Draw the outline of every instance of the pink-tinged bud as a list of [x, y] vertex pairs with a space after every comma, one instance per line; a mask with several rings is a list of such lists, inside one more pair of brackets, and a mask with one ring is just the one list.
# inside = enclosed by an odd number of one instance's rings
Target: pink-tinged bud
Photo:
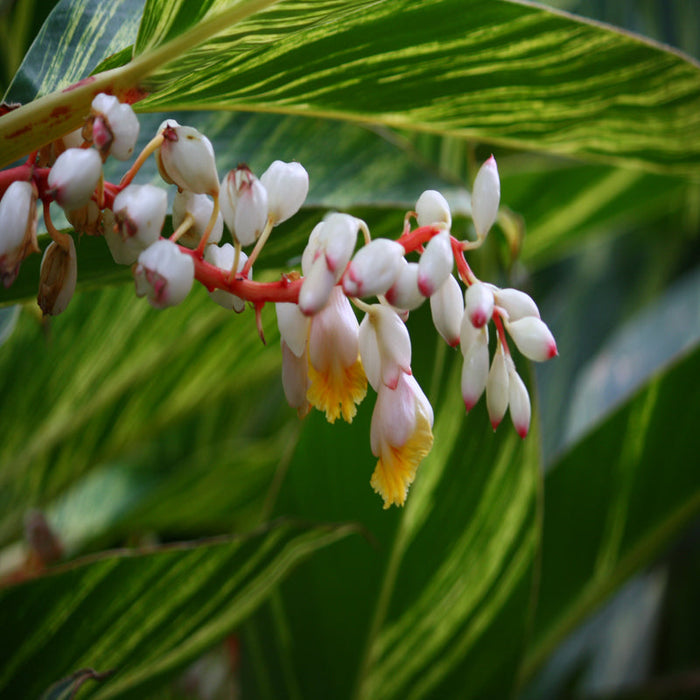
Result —
[[72, 237], [66, 235], [67, 245], [67, 250], [56, 242], [51, 242], [45, 251], [41, 263], [38, 300], [38, 304], [45, 315], [58, 315], [66, 309], [75, 291], [77, 279], [77, 258], [75, 246]]
[[321, 310], [327, 303], [336, 281], [334, 273], [328, 269], [324, 256], [320, 256], [313, 262], [309, 271], [304, 278], [299, 294], [299, 306], [303, 313], [309, 316], [314, 314]]
[[486, 395], [487, 407], [490, 421], [494, 430], [498, 427], [507, 409], [509, 400], [509, 378], [506, 357], [501, 344], [499, 342], [494, 356], [488, 376], [486, 386]]
[[405, 325], [394, 310], [385, 305], [373, 305], [360, 324], [359, 341], [361, 359], [368, 381], [377, 392], [382, 383], [393, 390], [396, 386], [402, 373], [411, 374], [411, 346], [410, 337]]
[[443, 225], [449, 230], [451, 226], [451, 215], [449, 206], [445, 198], [440, 192], [433, 190], [427, 190], [422, 193], [417, 202], [415, 207], [417, 218], [417, 222], [419, 226]]
[[529, 430], [531, 415], [531, 406], [528, 392], [526, 386], [517, 372], [511, 360], [508, 367], [509, 385], [509, 401], [511, 420], [517, 432], [521, 438], [525, 438]]
[[93, 149], [77, 149], [71, 148], [63, 152], [56, 160], [48, 176], [48, 183], [50, 190], [59, 205], [67, 211], [77, 209], [87, 204], [95, 190], [102, 174], [102, 161], [98, 152]]
[[461, 378], [461, 390], [466, 410], [469, 411], [476, 405], [486, 386], [489, 370], [488, 334], [485, 327], [478, 331], [475, 339], [465, 354]]
[[424, 253], [419, 257], [418, 284], [419, 289], [424, 296], [429, 297], [442, 286], [452, 271], [454, 262], [449, 231], [445, 230], [432, 238], [428, 243]]
[[466, 290], [465, 295], [466, 312], [471, 322], [475, 328], [480, 328], [486, 325], [491, 319], [493, 313], [494, 303], [494, 296], [492, 290], [485, 284], [481, 282], [475, 282]]
[[0, 201], [0, 278], [6, 288], [10, 286], [17, 276], [21, 262], [32, 252], [39, 252], [36, 233], [37, 229], [37, 190], [31, 183], [15, 181], [8, 188]]
[[158, 240], [164, 223], [167, 210], [167, 194], [163, 189], [150, 185], [129, 185], [115, 197], [113, 205], [114, 223], [112, 227], [106, 222], [104, 226], [104, 237], [117, 264], [130, 264], [136, 261], [140, 253]]
[[137, 264], [134, 270], [134, 274], [137, 296], [147, 296], [150, 304], [156, 308], [160, 309], [179, 304], [187, 295], [192, 287], [194, 279], [194, 263], [191, 256], [180, 251], [179, 247], [171, 241], [164, 239], [159, 239], [139, 255]]
[[539, 309], [533, 299], [525, 293], [519, 290], [511, 288], [501, 289], [493, 287], [495, 302], [500, 307], [507, 313], [507, 320], [512, 322], [528, 316], [540, 317]]
[[497, 218], [500, 199], [500, 182], [495, 158], [491, 156], [481, 167], [478, 172], [473, 185], [471, 200], [472, 206], [472, 216], [478, 239], [484, 239]]
[[426, 300], [418, 288], [418, 263], [412, 262], [407, 262], [403, 257], [399, 273], [394, 283], [386, 292], [385, 297], [390, 304], [398, 309], [409, 311], [418, 307]]
[[139, 122], [130, 104], [120, 103], [115, 96], [100, 93], [93, 100], [91, 107], [91, 114], [82, 134], [92, 143], [104, 157], [111, 155], [120, 160], [127, 160], [132, 156], [139, 133]]
[[[235, 257], [235, 249], [229, 242], [222, 246], [212, 245], [207, 245], [204, 254], [204, 260], [209, 263], [227, 272], [231, 271]], [[237, 313], [241, 313], [245, 308], [245, 302], [239, 297], [229, 292], [219, 289], [209, 291], [210, 298], [224, 308], [233, 310]], [[241, 251], [239, 258], [237, 272], [241, 271], [249, 257]], [[247, 274], [248, 279], [252, 278], [252, 267]]]
[[334, 273], [336, 281], [340, 279], [352, 256], [357, 240], [357, 235], [359, 230], [360, 220], [347, 214], [339, 213], [331, 213], [324, 220], [324, 226], [321, 230], [320, 236], [321, 246], [323, 250], [328, 268]]
[[396, 242], [388, 239], [378, 238], [363, 246], [355, 255], [348, 267], [343, 278], [343, 288], [348, 296], [365, 297], [384, 293], [392, 286], [400, 271], [401, 261], [405, 253], [403, 246]]
[[199, 194], [208, 194], [216, 197], [219, 192], [219, 181], [215, 161], [214, 150], [208, 138], [192, 127], [178, 125], [169, 119], [162, 131], [164, 140], [157, 153], [157, 162], [161, 175], [166, 182], [174, 184], [180, 188]]
[[[183, 235], [179, 237], [178, 242], [191, 248], [196, 248], [200, 241], [203, 234], [207, 228], [214, 208], [214, 202], [205, 194], [195, 194], [187, 190], [177, 191], [173, 202], [172, 215], [173, 230], [179, 228], [188, 213], [193, 219], [191, 226]], [[216, 244], [220, 242], [223, 232], [223, 218], [220, 212], [206, 242], [210, 244]]]
[[488, 326], [486, 325], [479, 329], [475, 328], [470, 319], [467, 311], [465, 309], [462, 319], [460, 329], [460, 349], [463, 356], [465, 356], [474, 342], [478, 340], [483, 332], [486, 332], [487, 343], [488, 341]]
[[275, 303], [278, 326], [281, 338], [288, 347], [297, 357], [301, 357], [306, 348], [309, 329], [310, 319], [302, 312], [297, 304], [291, 303]]
[[268, 208], [269, 216], [276, 225], [288, 219], [298, 211], [304, 202], [308, 193], [309, 185], [308, 173], [299, 162], [286, 162], [275, 160], [263, 174], [260, 179], [267, 192], [268, 198]]
[[281, 341], [282, 355], [282, 381], [285, 397], [290, 407], [295, 408], [300, 419], [307, 415], [311, 407], [307, 399], [307, 394], [310, 384], [308, 374], [308, 360], [305, 353], [300, 356], [295, 355], [282, 339]]
[[461, 288], [454, 276], [450, 275], [445, 282], [430, 298], [430, 304], [433, 323], [441, 336], [452, 348], [460, 344], [460, 327], [464, 312], [463, 296]]
[[235, 170], [231, 170], [225, 177], [221, 184], [221, 196], [220, 200], [221, 210], [225, 221], [234, 238], [239, 241], [242, 246], [251, 245], [260, 235], [267, 224], [268, 214], [268, 197], [266, 189], [259, 179], [244, 165], [240, 165]]
[[528, 316], [513, 322], [506, 322], [505, 326], [521, 353], [531, 360], [541, 362], [555, 357], [558, 353], [555, 340], [547, 325], [537, 317]]

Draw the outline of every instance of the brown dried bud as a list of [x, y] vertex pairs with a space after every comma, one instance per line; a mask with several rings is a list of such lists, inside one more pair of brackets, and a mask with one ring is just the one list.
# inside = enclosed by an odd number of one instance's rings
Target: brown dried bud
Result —
[[102, 217], [102, 212], [94, 200], [91, 200], [84, 206], [66, 213], [66, 217], [77, 233], [93, 236], [102, 235], [102, 229], [101, 225]]
[[40, 307], [45, 315], [57, 315], [65, 310], [74, 293], [77, 280], [77, 258], [75, 246], [72, 237], [67, 235], [63, 245], [53, 240], [46, 249], [41, 264], [38, 299], [37, 300]]

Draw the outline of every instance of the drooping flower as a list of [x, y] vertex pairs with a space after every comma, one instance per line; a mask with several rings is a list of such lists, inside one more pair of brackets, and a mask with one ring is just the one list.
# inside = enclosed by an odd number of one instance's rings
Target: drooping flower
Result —
[[430, 240], [427, 245], [425, 251], [420, 257], [418, 273], [418, 287], [424, 296], [429, 297], [444, 284], [451, 273], [454, 263], [449, 230], [444, 230]]
[[120, 160], [127, 160], [133, 153], [139, 133], [139, 123], [131, 105], [119, 102], [118, 98], [101, 92], [93, 100], [91, 106], [91, 114], [82, 134], [89, 139], [103, 156], [111, 155]]
[[307, 172], [299, 162], [284, 162], [276, 159], [262, 175], [260, 180], [267, 193], [269, 215], [275, 225], [287, 220], [299, 210], [306, 198], [309, 188], [309, 178]]
[[433, 423], [432, 407], [413, 376], [402, 373], [394, 390], [385, 385], [380, 386], [371, 422], [371, 448], [378, 461], [370, 481], [371, 487], [383, 498], [385, 510], [392, 505], [402, 506], [405, 502], [409, 488], [415, 478], [417, 467], [430, 451], [433, 441], [432, 427]]
[[50, 190], [59, 205], [68, 211], [77, 209], [87, 204], [96, 188], [102, 174], [102, 160], [98, 152], [94, 149], [69, 148], [60, 155], [51, 169], [48, 176], [48, 183]]
[[268, 219], [268, 197], [266, 189], [260, 180], [244, 165], [240, 165], [235, 170], [231, 170], [225, 177], [221, 184], [221, 208], [224, 219], [233, 236], [241, 245], [245, 246], [253, 244], [263, 231]]
[[357, 252], [348, 266], [343, 279], [343, 287], [346, 293], [351, 296], [362, 297], [384, 294], [394, 283], [401, 270], [401, 262], [405, 253], [403, 246], [397, 242], [383, 238], [377, 238], [364, 246]]
[[185, 189], [198, 194], [207, 194], [213, 196], [219, 196], [219, 181], [215, 161], [214, 150], [208, 138], [192, 127], [180, 125], [172, 119], [160, 126], [164, 139], [157, 153], [157, 162], [161, 175], [166, 182], [175, 184], [181, 189]]
[[176, 244], [166, 239], [160, 239], [154, 243], [140, 254], [138, 258], [138, 263], [134, 269], [134, 276], [137, 296], [147, 296], [149, 303], [156, 308], [164, 308], [178, 304], [187, 296], [193, 284], [194, 278], [194, 263], [191, 256], [182, 252]]
[[35, 186], [28, 182], [14, 181], [8, 188], [0, 201], [0, 277], [5, 287], [9, 287], [15, 279], [19, 271], [20, 264], [31, 252], [39, 252], [36, 232], [37, 228], [37, 191]]

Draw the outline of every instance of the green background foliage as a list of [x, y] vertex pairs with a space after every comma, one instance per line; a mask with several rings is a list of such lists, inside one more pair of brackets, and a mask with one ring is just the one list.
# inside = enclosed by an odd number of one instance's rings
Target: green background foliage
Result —
[[[158, 313], [134, 297], [128, 269], [115, 267], [101, 239], [78, 240], [80, 290], [65, 313], [45, 323], [33, 305], [39, 256], [27, 259], [14, 286], [0, 292], [0, 372], [4, 386], [0, 418], [0, 628], [14, 631], [0, 642], [0, 695], [61, 697], [82, 668], [116, 672], [103, 680], [86, 680], [79, 697], [192, 697], [177, 677], [204, 653], [244, 697], [458, 698], [587, 696], [653, 681], [680, 691], [697, 658], [700, 482], [694, 421], [700, 401], [698, 229], [700, 222], [700, 69], [694, 59], [637, 35], [527, 2], [455, 0], [311, 3], [215, 0], [208, 2], [60, 0], [44, 24], [4, 96], [29, 106], [0, 121], [0, 161], [28, 151], [12, 129], [57, 106], [69, 105], [74, 127], [86, 110], [84, 93], [53, 93], [97, 70], [110, 68], [108, 85], [141, 87], [151, 94], [137, 104], [144, 144], [166, 114], [203, 130], [214, 143], [220, 174], [244, 160], [259, 174], [273, 159], [300, 160], [312, 176], [305, 209], [275, 232], [255, 269], [260, 280], [295, 266], [312, 226], [331, 208], [347, 210], [367, 220], [373, 235], [395, 237], [420, 191], [439, 188], [452, 203], [457, 235], [468, 235], [469, 184], [480, 161], [494, 152], [500, 167], [503, 205], [498, 227], [470, 262], [480, 277], [532, 292], [558, 341], [560, 357], [533, 372], [517, 357], [536, 403], [533, 430], [523, 443], [505, 423], [494, 436], [482, 405], [465, 417], [459, 394], [460, 356], [437, 338], [425, 307], [410, 315], [414, 371], [436, 410], [435, 446], [420, 468], [405, 508], [384, 511], [368, 483], [374, 464], [369, 446], [370, 396], [351, 425], [329, 425], [315, 412], [300, 423], [283, 401], [277, 328], [271, 308], [262, 313], [267, 346], [260, 345], [250, 310], [238, 317], [213, 305], [200, 287], [179, 307]], [[697, 53], [693, 3], [561, 3], [556, 3]], [[63, 562], [23, 581], [23, 522], [39, 508], [64, 545]], [[600, 663], [620, 635], [636, 667]], [[8, 73], [28, 31], [18, 30], [5, 58]], [[1, 20], [27, 25], [19, 2]], [[190, 671], [200, 684], [217, 673], [201, 665]], [[138, 181], [159, 180], [151, 162]], [[215, 657], [225, 638], [236, 653]]]

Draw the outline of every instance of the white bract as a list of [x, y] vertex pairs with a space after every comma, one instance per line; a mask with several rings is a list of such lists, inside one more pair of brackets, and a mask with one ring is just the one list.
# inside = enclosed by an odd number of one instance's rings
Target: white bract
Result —
[[157, 241], [139, 255], [137, 264], [134, 270], [135, 283], [137, 296], [147, 296], [149, 303], [156, 308], [164, 308], [178, 304], [187, 296], [193, 284], [194, 278], [194, 263], [191, 256], [182, 252], [176, 244], [168, 240], [162, 239]]

